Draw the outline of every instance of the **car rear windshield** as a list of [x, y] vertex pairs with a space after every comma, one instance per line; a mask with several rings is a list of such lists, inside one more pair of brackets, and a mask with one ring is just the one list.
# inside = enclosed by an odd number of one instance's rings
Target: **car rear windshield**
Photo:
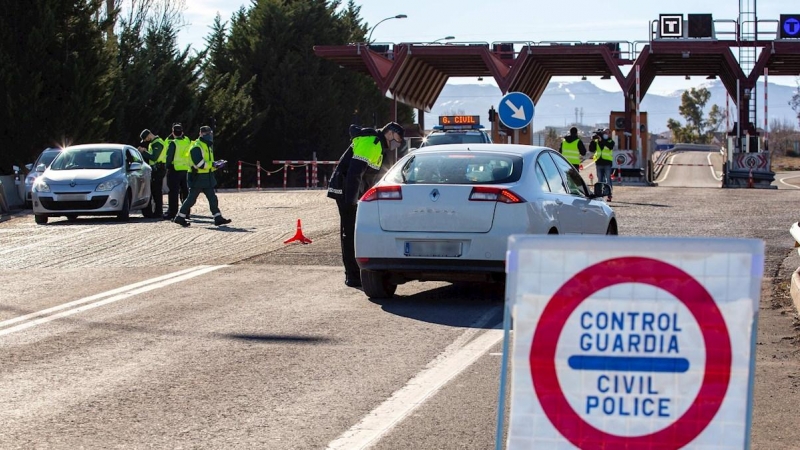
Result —
[[522, 158], [517, 155], [510, 155], [491, 153], [469, 152], [437, 152], [435, 153], [421, 153], [411, 155], [401, 163], [393, 167], [387, 175], [387, 180], [399, 184], [493, 184], [512, 183], [518, 181], [522, 172]]
[[422, 146], [440, 145], [447, 144], [474, 143], [490, 143], [486, 135], [480, 132], [468, 131], [459, 131], [455, 132], [448, 132], [432, 134], [427, 137]]
[[53, 170], [103, 169], [114, 169], [122, 167], [123, 158], [121, 150], [117, 149], [94, 148], [92, 149], [65, 150], [54, 160], [50, 167]]

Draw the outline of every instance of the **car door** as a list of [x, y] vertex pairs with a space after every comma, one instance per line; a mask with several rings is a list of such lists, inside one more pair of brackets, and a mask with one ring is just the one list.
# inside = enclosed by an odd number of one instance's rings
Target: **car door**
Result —
[[[130, 187], [133, 194], [132, 203], [138, 205], [146, 198], [144, 190], [145, 189], [143, 160], [140, 154], [134, 148], [127, 148], [126, 161], [126, 169]], [[139, 168], [135, 170], [131, 170], [131, 164], [138, 163]]]
[[553, 159], [562, 174], [569, 192], [576, 217], [577, 232], [585, 234], [604, 234], [607, 226], [607, 217], [599, 201], [591, 200], [588, 196], [588, 191], [583, 179], [573, 165], [568, 162], [562, 155], [551, 152], [550, 155]]
[[563, 175], [554, 161], [549, 154], [551, 152], [542, 152], [537, 159], [537, 163], [541, 169], [550, 191], [549, 197], [551, 202], [555, 203], [554, 210], [560, 234], [571, 234], [580, 233], [580, 225], [578, 222], [580, 218], [579, 212], [573, 204], [574, 200], [573, 196], [569, 193]]

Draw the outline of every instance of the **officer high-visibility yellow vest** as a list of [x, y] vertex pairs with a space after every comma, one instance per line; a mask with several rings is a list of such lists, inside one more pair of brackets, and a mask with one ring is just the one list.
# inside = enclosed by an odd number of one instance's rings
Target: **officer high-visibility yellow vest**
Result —
[[160, 143], [160, 149], [158, 155], [154, 157], [156, 158], [155, 163], [160, 163], [162, 164], [166, 162], [167, 149], [167, 145], [160, 137], [156, 137], [148, 146], [148, 150], [151, 156], [155, 155], [154, 154], [154, 145], [158, 146]]
[[378, 136], [364, 136], [353, 138], [352, 142], [353, 148], [353, 159], [357, 159], [366, 162], [368, 166], [376, 170], [380, 170], [383, 158], [382, 151], [382, 147]]
[[182, 171], [188, 171], [192, 166], [192, 161], [189, 153], [192, 147], [192, 141], [185, 135], [175, 139], [170, 139], [170, 141], [175, 143], [175, 153], [173, 159], [173, 166], [175, 170]]
[[562, 155], [572, 164], [580, 164], [581, 162], [578, 144], [579, 144], [580, 140], [576, 138], [573, 142], [567, 142], [566, 139], [562, 140], [561, 148]]
[[[603, 147], [602, 150], [596, 150], [592, 160], [596, 161], [601, 158], [608, 161], [613, 162], [613, 150], [608, 147]], [[600, 148], [600, 141], [598, 141], [595, 148], [598, 149]]]
[[201, 150], [200, 158], [192, 158], [192, 165], [191, 170], [195, 173], [206, 173], [214, 171], [213, 164], [214, 160], [213, 151], [205, 142], [200, 139], [198, 139], [191, 143], [191, 149], [198, 148]]

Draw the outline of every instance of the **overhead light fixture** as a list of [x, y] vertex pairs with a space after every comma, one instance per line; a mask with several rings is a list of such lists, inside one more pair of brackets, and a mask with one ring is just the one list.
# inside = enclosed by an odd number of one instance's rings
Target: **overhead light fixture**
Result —
[[582, 76], [581, 79], [583, 81], [587, 80], [587, 77], [586, 76]]
[[607, 74], [601, 77], [601, 80], [607, 80], [611, 79], [611, 76]]
[[681, 52], [682, 58], [687, 59], [690, 57], [690, 52], [688, 51], [683, 51]]
[[708, 80], [713, 80], [717, 79], [716, 75], [714, 75], [712, 74], [705, 78]]
[[476, 79], [479, 81], [483, 81], [483, 77], [480, 76]]
[[691, 79], [689, 75], [686, 75], [685, 78], [685, 80], [689, 80]]
[[439, 41], [446, 40], [452, 40], [456, 38], [453, 36], [445, 36], [447, 37], [440, 38], [433, 41], [430, 43], [438, 43]]

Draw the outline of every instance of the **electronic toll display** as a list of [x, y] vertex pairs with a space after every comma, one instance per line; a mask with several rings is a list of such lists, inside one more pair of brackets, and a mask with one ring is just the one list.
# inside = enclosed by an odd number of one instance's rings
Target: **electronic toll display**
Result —
[[480, 116], [476, 115], [451, 115], [449, 116], [439, 116], [439, 125], [446, 127], [462, 126], [471, 128], [474, 125], [480, 125]]
[[780, 14], [779, 35], [781, 39], [796, 39], [800, 38], [800, 14]]

